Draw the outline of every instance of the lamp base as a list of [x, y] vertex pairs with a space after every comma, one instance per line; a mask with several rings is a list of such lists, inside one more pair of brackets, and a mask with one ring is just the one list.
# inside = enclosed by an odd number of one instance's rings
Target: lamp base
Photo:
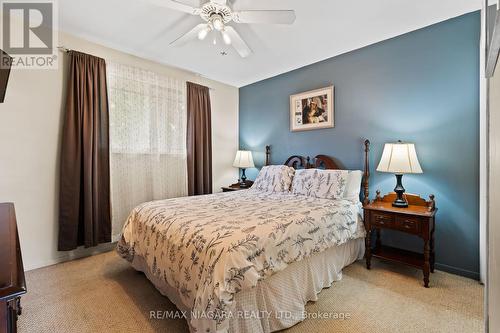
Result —
[[245, 168], [242, 169], [242, 174], [240, 183], [239, 184], [240, 188], [246, 188], [248, 187], [246, 181], [247, 178], [245, 174]]
[[401, 201], [397, 199], [392, 203], [393, 208], [394, 207], [402, 208], [406, 208], [408, 207], [408, 203], [406, 201], [402, 200]]
[[403, 197], [405, 190], [402, 184], [402, 174], [396, 174], [397, 183], [395, 188], [394, 189], [395, 194], [396, 192], [397, 197], [395, 201], [392, 204], [393, 207], [403, 208], [407, 208], [408, 207], [408, 203], [406, 201]]

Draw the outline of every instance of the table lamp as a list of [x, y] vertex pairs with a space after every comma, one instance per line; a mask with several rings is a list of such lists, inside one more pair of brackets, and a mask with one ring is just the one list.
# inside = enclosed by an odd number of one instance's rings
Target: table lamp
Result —
[[397, 143], [387, 143], [385, 144], [382, 156], [376, 171], [393, 173], [396, 175], [397, 183], [394, 191], [397, 196], [396, 200], [391, 205], [395, 207], [405, 208], [409, 205], [403, 197], [405, 190], [402, 184], [402, 178], [403, 174], [412, 174], [423, 173], [416, 154], [415, 145], [411, 143], [404, 143], [399, 140]]
[[245, 172], [246, 168], [251, 168], [255, 167], [251, 151], [238, 150], [235, 159], [233, 163], [233, 167], [236, 167], [242, 169], [242, 174], [241, 179], [239, 183], [241, 188], [246, 188], [247, 186], [246, 181], [246, 177]]

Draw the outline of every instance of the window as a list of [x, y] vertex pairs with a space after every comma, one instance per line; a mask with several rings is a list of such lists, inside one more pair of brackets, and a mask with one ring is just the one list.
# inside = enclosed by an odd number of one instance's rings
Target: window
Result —
[[151, 71], [120, 64], [108, 62], [107, 66], [110, 127], [110, 140], [111, 190], [113, 217], [113, 233], [115, 237], [120, 234], [122, 226], [131, 210], [137, 205], [143, 202], [187, 195], [186, 138], [186, 81], [167, 77]]

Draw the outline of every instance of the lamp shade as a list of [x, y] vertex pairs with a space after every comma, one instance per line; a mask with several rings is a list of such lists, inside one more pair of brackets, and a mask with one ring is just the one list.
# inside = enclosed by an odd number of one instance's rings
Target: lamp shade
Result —
[[376, 170], [382, 172], [387, 172], [396, 174], [400, 174], [423, 173], [423, 172], [418, 160], [414, 144], [410, 143], [403, 143], [400, 141], [397, 143], [387, 143], [385, 144], [382, 156], [378, 166]]
[[255, 167], [254, 164], [252, 155], [251, 151], [248, 151], [238, 150], [235, 159], [233, 163], [233, 167], [242, 168], [251, 168]]

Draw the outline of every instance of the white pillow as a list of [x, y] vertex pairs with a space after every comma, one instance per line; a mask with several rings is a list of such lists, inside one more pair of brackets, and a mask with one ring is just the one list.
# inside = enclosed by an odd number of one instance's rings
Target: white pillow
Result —
[[346, 188], [348, 172], [347, 170], [333, 170], [311, 169], [303, 169], [301, 170], [297, 170], [294, 177], [292, 187], [292, 193], [295, 194], [309, 196], [317, 198], [334, 199], [342, 199]]
[[359, 170], [350, 170], [349, 172], [348, 170], [347, 182], [343, 197], [345, 199], [353, 201], [359, 201], [360, 192], [361, 188], [361, 184], [363, 175], [363, 172]]
[[260, 171], [254, 183], [251, 188], [254, 189], [265, 192], [289, 192], [295, 172], [294, 168], [284, 165], [273, 165], [271, 166], [264, 166]]

